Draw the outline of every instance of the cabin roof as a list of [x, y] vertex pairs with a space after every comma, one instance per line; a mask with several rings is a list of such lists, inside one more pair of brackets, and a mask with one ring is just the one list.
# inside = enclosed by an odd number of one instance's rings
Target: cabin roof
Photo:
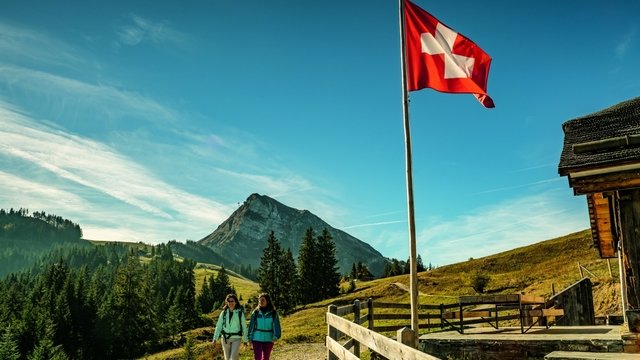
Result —
[[620, 103], [600, 111], [565, 122], [562, 126], [565, 135], [563, 148], [558, 169], [560, 175], [564, 176], [574, 171], [596, 168], [605, 168], [611, 166], [640, 162], [640, 96]]

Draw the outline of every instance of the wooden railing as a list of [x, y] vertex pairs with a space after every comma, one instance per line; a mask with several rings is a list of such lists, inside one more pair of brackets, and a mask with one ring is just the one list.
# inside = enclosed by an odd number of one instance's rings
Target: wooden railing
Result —
[[[385, 322], [401, 320], [406, 320], [406, 323], [397, 325], [372, 325], [371, 328], [378, 332], [382, 332], [395, 331], [403, 327], [410, 326], [411, 314], [410, 315], [411, 304], [375, 302], [376, 309], [402, 309], [407, 310], [407, 313], [375, 313], [372, 320], [385, 320]], [[458, 307], [458, 303], [448, 304], [432, 305], [426, 304], [418, 305], [418, 325], [419, 329], [433, 329], [437, 328], [441, 329], [449, 325], [442, 321], [447, 310]]]
[[[388, 359], [437, 359], [416, 349], [418, 335], [409, 329], [411, 317], [409, 304], [374, 302], [371, 298], [362, 302], [357, 300], [352, 304], [342, 306], [330, 305], [326, 314], [327, 332], [326, 343], [328, 360], [342, 359], [360, 359], [360, 344]], [[418, 306], [418, 329], [437, 329], [452, 328], [463, 334], [465, 326], [481, 323], [487, 323], [497, 329], [499, 322], [507, 320], [518, 320], [523, 333], [534, 325], [542, 318], [563, 316], [563, 310], [559, 309], [543, 307], [544, 298], [516, 294], [510, 295], [461, 296], [456, 303], [433, 305], [424, 304]], [[397, 331], [397, 341], [390, 338], [380, 333], [387, 333]], [[385, 312], [386, 309], [397, 309], [408, 310], [405, 312]], [[363, 316], [362, 310], [367, 311]], [[341, 345], [338, 340], [344, 341]]]
[[[327, 350], [327, 359], [332, 360], [351, 360], [360, 359], [360, 344], [364, 345], [373, 353], [388, 359], [429, 360], [439, 359], [420, 351], [415, 348], [417, 344], [416, 337], [412, 330], [402, 326], [394, 326], [374, 327], [374, 319], [395, 320], [402, 320], [407, 319], [406, 314], [375, 314], [372, 298], [362, 302], [356, 300], [353, 304], [339, 307], [335, 305], [329, 306], [326, 316], [327, 330], [326, 344]], [[376, 308], [405, 308], [404, 304], [376, 303]], [[380, 334], [374, 330], [381, 331], [388, 331], [397, 330], [397, 341]], [[367, 314], [363, 316], [359, 312], [363, 309], [367, 309]], [[351, 317], [353, 313], [353, 320], [343, 319], [343, 315]], [[346, 340], [342, 345], [338, 340]], [[367, 323], [367, 328], [361, 325]]]

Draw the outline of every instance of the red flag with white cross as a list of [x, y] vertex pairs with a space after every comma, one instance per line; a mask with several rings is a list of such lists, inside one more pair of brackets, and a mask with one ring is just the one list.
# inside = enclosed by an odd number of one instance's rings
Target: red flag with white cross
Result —
[[428, 87], [441, 92], [456, 93], [472, 93], [486, 108], [494, 108], [494, 103], [487, 93], [487, 82], [491, 59], [484, 51], [469, 39], [451, 29], [427, 12], [408, 0], [404, 0], [407, 79], [408, 90], [413, 91]]

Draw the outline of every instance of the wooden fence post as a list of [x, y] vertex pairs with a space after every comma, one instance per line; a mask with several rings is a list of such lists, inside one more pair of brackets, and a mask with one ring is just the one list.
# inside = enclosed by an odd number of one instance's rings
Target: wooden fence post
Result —
[[[338, 340], [337, 329], [334, 328], [329, 325], [327, 325], [327, 333], [330, 338], [337, 341]], [[328, 306], [328, 312], [333, 314], [337, 314], [337, 306], [332, 304]], [[331, 351], [327, 349], [327, 359], [330, 360], [337, 360], [337, 358]]]
[[[367, 328], [373, 331], [374, 331], [374, 310], [373, 299], [368, 297], [367, 302], [368, 313], [367, 316], [368, 324]], [[375, 360], [378, 359], [378, 354], [372, 351], [370, 356], [371, 360]]]
[[584, 277], [582, 267], [580, 263], [581, 262], [578, 262], [578, 266], [580, 274], [580, 279], [583, 279]]
[[416, 340], [415, 333], [412, 329], [405, 327], [397, 331], [397, 341], [400, 342], [405, 345], [409, 346], [413, 348], [416, 348]]
[[[357, 298], [354, 302], [353, 307], [354, 319], [354, 323], [360, 325], [360, 302]], [[360, 356], [360, 343], [354, 340], [353, 341], [353, 354], [359, 358]]]
[[463, 306], [462, 302], [460, 302], [459, 311], [460, 330], [460, 333], [463, 334], [464, 332], [464, 323], [463, 310]]
[[367, 303], [368, 301], [367, 307], [368, 305], [368, 315], [367, 313], [368, 321], [368, 329], [373, 330], [374, 330], [374, 311], [373, 300], [372, 298], [368, 298]]

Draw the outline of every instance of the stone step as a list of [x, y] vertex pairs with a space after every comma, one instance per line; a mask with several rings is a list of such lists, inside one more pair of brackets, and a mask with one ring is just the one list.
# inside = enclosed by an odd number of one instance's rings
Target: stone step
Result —
[[555, 351], [548, 354], [543, 358], [546, 360], [612, 360], [629, 360], [633, 359], [640, 360], [640, 354], [622, 353], [608, 353], [600, 352], [602, 353], [590, 352], [564, 351]]

